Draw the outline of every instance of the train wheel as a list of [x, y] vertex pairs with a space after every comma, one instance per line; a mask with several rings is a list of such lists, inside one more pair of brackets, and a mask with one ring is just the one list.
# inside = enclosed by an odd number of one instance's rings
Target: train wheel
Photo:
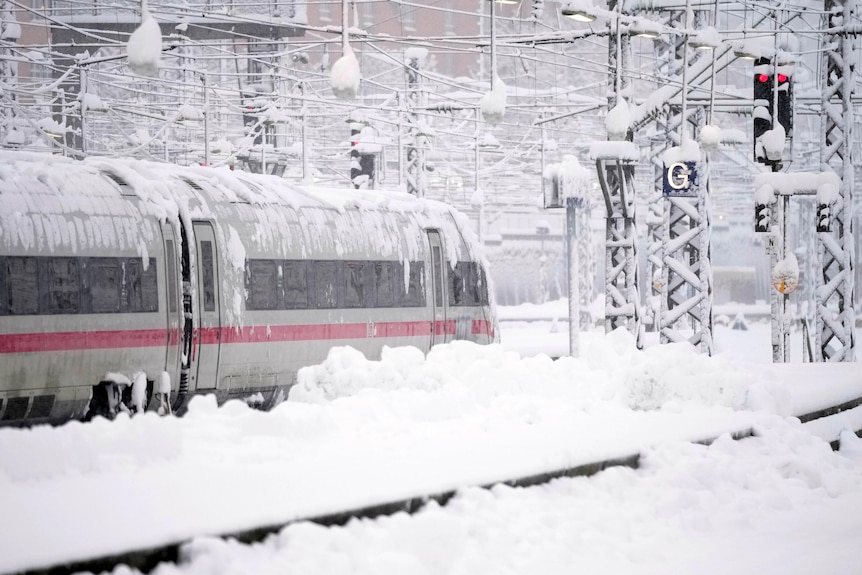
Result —
[[94, 386], [87, 412], [84, 417], [84, 421], [89, 421], [97, 416], [101, 416], [111, 420], [115, 417], [116, 412], [111, 408], [110, 395], [113, 391], [113, 383], [101, 382], [98, 385]]

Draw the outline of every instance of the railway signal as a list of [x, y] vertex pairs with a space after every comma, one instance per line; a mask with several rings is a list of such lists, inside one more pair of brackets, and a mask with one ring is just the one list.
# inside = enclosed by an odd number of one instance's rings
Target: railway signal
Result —
[[373, 139], [373, 129], [369, 128], [367, 120], [361, 111], [355, 110], [348, 119], [351, 131], [350, 170], [350, 179], [356, 189], [364, 188], [369, 189], [374, 188], [376, 172], [376, 160], [375, 153], [366, 148], [377, 148], [374, 144], [369, 145], [367, 139]]
[[775, 66], [772, 60], [765, 58], [760, 58], [755, 61], [753, 81], [753, 117], [754, 157], [755, 161], [763, 163], [774, 163], [767, 159], [763, 144], [760, 139], [765, 133], [773, 128], [773, 121], [777, 120], [784, 130], [786, 140], [792, 139], [793, 122], [793, 94], [791, 66]]
[[755, 202], [755, 227], [754, 231], [757, 233], [764, 233], [769, 232], [770, 214], [769, 206], [764, 203], [759, 203]]

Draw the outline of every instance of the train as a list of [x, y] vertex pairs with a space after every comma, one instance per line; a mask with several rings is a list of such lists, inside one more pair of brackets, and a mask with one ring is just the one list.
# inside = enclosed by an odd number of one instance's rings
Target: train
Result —
[[352, 346], [371, 358], [379, 358], [384, 346], [414, 346], [426, 352], [433, 346], [458, 339], [486, 344], [498, 341], [499, 333], [487, 264], [467, 217], [446, 204], [397, 191], [344, 189], [297, 184], [280, 177], [235, 171], [227, 167], [181, 166], [140, 159], [91, 157], [81, 160], [34, 152], [0, 151], [0, 426], [46, 424], [153, 409], [180, 414], [195, 394], [214, 394], [220, 403], [236, 398], [265, 410], [285, 400], [300, 368], [323, 361], [333, 346]]

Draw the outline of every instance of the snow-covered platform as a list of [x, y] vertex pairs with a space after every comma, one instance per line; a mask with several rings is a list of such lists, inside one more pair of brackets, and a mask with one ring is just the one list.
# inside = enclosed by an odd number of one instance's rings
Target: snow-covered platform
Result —
[[[153, 415], [48, 428], [0, 430], [0, 573], [38, 568], [179, 542], [204, 534], [225, 534], [458, 489], [463, 486], [491, 484], [631, 456], [653, 446], [677, 442], [697, 442], [787, 424], [787, 417], [804, 415], [862, 398], [862, 370], [855, 364], [772, 365], [701, 356], [685, 345], [659, 346], [638, 353], [627, 333], [584, 335], [582, 358], [523, 357], [501, 345], [483, 347], [463, 342], [437, 347], [426, 357], [412, 347], [388, 350], [381, 361], [369, 361], [352, 349], [336, 349], [325, 363], [305, 370], [289, 401], [264, 414], [235, 401], [218, 408], [211, 397], [196, 398], [184, 418], [159, 418]], [[862, 429], [862, 407], [805, 425], [820, 425], [813, 433], [830, 442], [844, 429]]]

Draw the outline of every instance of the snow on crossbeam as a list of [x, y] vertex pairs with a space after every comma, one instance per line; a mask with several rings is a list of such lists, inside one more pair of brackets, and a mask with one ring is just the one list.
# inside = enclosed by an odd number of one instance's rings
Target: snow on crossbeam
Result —
[[774, 194], [781, 196], [804, 195], [818, 195], [818, 200], [822, 203], [830, 203], [834, 202], [841, 187], [841, 180], [838, 175], [830, 171], [823, 172], [790, 172], [760, 173], [754, 176], [753, 186], [757, 194], [762, 189], [769, 189], [765, 186], [771, 186]]
[[640, 157], [639, 149], [634, 143], [626, 141], [600, 141], [591, 143], [589, 157], [594, 160], [611, 159], [615, 159], [629, 161], [638, 161]]

